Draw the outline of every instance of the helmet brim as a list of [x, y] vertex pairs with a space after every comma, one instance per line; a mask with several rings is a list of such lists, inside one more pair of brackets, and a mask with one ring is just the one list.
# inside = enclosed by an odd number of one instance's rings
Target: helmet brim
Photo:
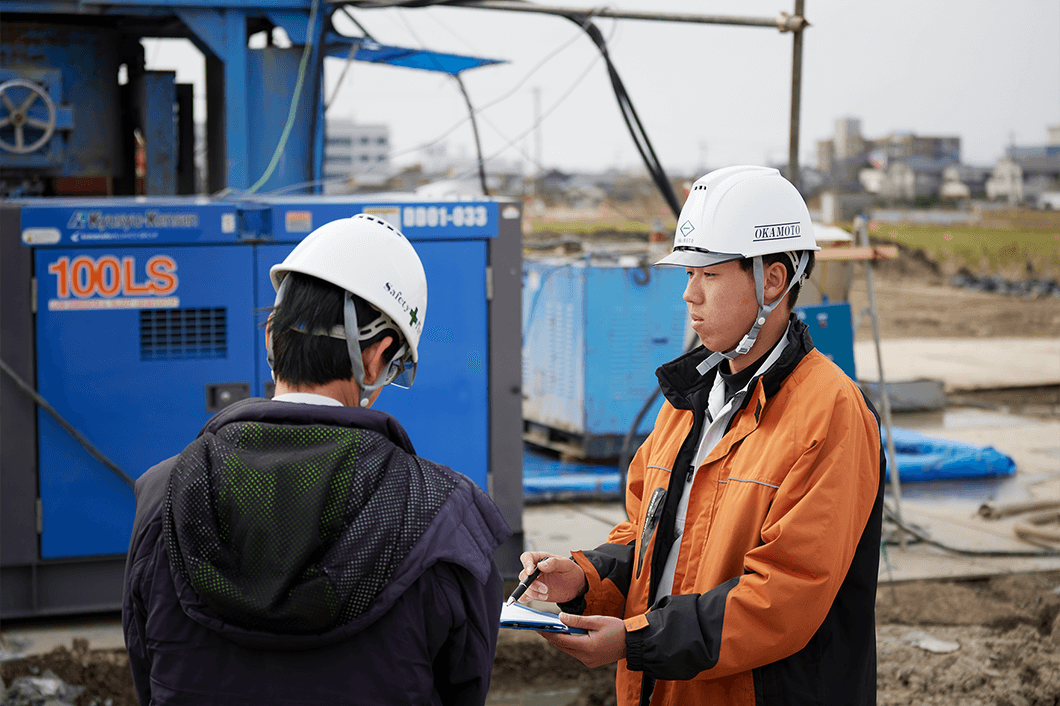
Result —
[[665, 267], [706, 267], [744, 258], [741, 254], [714, 252], [710, 252], [699, 249], [691, 249], [679, 247], [670, 254], [656, 262], [654, 266]]

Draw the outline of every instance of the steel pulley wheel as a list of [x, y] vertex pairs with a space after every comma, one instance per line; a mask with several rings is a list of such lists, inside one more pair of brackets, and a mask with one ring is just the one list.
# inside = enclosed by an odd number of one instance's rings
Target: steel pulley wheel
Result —
[[55, 132], [57, 111], [54, 103], [45, 90], [37, 83], [23, 79], [11, 79], [0, 84], [0, 103], [3, 107], [3, 112], [0, 118], [0, 149], [17, 154], [26, 154], [36, 151], [47, 143]]

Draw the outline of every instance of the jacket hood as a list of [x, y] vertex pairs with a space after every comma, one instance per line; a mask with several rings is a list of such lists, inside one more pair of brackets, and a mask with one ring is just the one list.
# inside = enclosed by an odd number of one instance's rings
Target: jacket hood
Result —
[[182, 608], [191, 618], [245, 645], [267, 647], [281, 643], [288, 648], [323, 646], [357, 632], [385, 613], [408, 587], [436, 561], [456, 562], [484, 583], [491, 569], [493, 551], [511, 532], [485, 493], [460, 473], [417, 457], [402, 427], [388, 414], [366, 409], [245, 400], [216, 415], [176, 460], [169, 477], [163, 516], [163, 534]]

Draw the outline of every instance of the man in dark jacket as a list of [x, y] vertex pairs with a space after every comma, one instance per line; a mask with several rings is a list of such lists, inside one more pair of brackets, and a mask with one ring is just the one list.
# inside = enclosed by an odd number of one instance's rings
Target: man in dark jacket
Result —
[[265, 338], [277, 388], [273, 400], [253, 399], [236, 403], [214, 416], [183, 453], [152, 468], [136, 483], [137, 510], [126, 569], [123, 626], [135, 687], [142, 704], [484, 704], [498, 635], [502, 580], [491, 556], [510, 531], [488, 496], [464, 475], [416, 456], [409, 438], [394, 417], [369, 409], [385, 384], [411, 385], [418, 359], [417, 347], [426, 311], [426, 282], [421, 263], [410, 243], [389, 224], [365, 214], [325, 225], [307, 237], [270, 275], [278, 293]]

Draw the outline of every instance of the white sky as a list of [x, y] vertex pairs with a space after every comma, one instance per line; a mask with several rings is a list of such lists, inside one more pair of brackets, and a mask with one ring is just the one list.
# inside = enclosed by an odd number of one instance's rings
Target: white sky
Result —
[[[1055, 0], [807, 0], [805, 15], [811, 23], [804, 40], [800, 160], [806, 165], [815, 163], [815, 142], [831, 137], [837, 117], [859, 117], [866, 137], [879, 137], [894, 131], [960, 136], [964, 163], [991, 166], [1008, 144], [1045, 145], [1048, 125], [1060, 125], [1060, 3]], [[508, 64], [479, 68], [462, 74], [473, 103], [484, 108], [479, 125], [485, 155], [529, 163], [536, 154], [534, 91], [539, 88], [541, 112], [547, 114], [539, 127], [543, 165], [570, 171], [640, 166], [640, 159], [622, 120], [599, 52], [582, 30], [565, 18], [494, 10], [440, 8], [352, 10], [378, 42], [507, 60]], [[615, 64], [664, 166], [672, 176], [738, 163], [784, 162], [787, 158], [791, 89], [792, 35], [764, 28], [598, 19]], [[328, 115], [390, 125], [395, 164], [420, 161], [423, 147], [459, 124], [444, 140], [451, 155], [473, 155], [473, 140], [464, 100], [453, 80], [440, 74], [353, 62]], [[770, 17], [793, 10], [795, 1], [766, 0], [616, 0], [607, 6], [627, 10]], [[184, 41], [145, 41], [148, 69], [177, 69], [178, 81], [195, 83], [202, 111], [202, 57]], [[328, 58], [325, 71], [327, 96], [331, 96], [345, 62]], [[538, 0], [538, 4], [590, 8], [600, 4], [581, 0]], [[347, 34], [359, 33], [339, 12], [335, 24]]]

